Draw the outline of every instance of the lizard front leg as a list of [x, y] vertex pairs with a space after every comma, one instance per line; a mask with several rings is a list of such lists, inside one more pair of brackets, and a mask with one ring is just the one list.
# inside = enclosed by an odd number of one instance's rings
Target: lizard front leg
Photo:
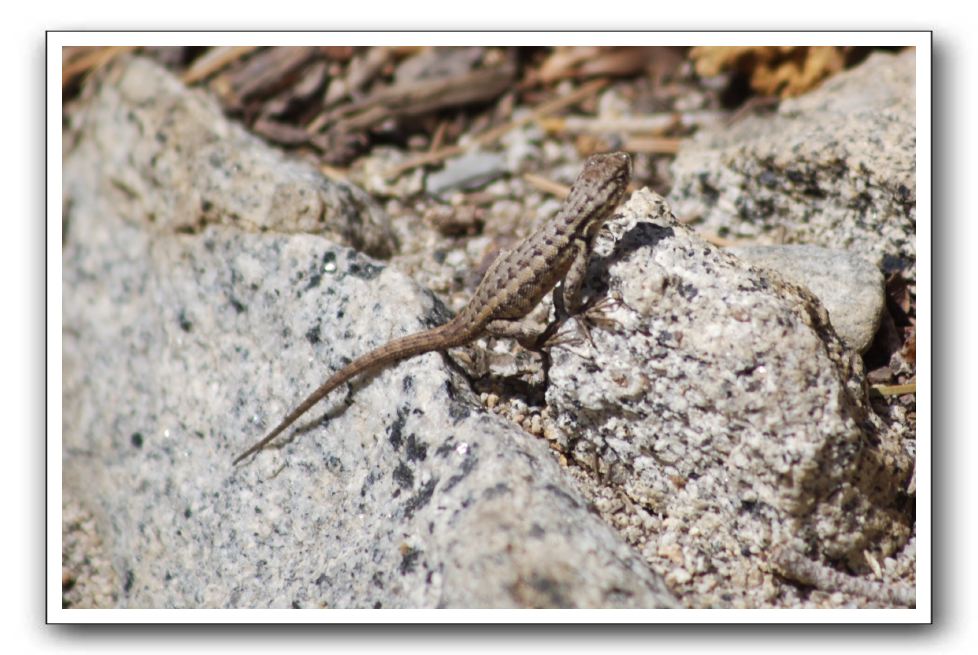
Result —
[[[555, 319], [553, 327], [549, 326], [545, 332], [553, 334], [560, 325], [569, 318], [574, 317], [577, 324], [593, 348], [594, 344], [588, 323], [593, 317], [588, 316], [593, 311], [599, 314], [598, 306], [604, 304], [603, 300], [592, 307], [582, 311], [585, 305], [585, 300], [581, 294], [586, 277], [591, 249], [590, 244], [581, 238], [575, 242], [576, 250], [573, 260], [561, 284], [553, 289], [553, 300], [555, 308]], [[602, 317], [594, 322], [600, 326], [602, 321], [607, 321]]]
[[577, 324], [593, 348], [593, 341], [587, 324], [576, 316], [584, 304], [581, 292], [586, 277], [590, 245], [585, 239], [576, 239], [574, 243], [575, 251], [571, 264], [562, 282], [553, 291], [553, 301], [555, 309], [554, 329], [548, 328], [547, 332], [554, 332], [569, 318], [574, 316]]
[[555, 308], [555, 317], [557, 321], [561, 322], [570, 316], [577, 313], [583, 304], [581, 293], [587, 272], [589, 245], [584, 239], [576, 239], [573, 243], [575, 250], [571, 264], [563, 280], [553, 291], [553, 300]]

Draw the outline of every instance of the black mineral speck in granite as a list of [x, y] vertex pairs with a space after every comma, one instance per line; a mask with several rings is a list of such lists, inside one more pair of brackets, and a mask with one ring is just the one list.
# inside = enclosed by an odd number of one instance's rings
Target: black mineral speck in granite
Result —
[[178, 323], [180, 328], [185, 332], [192, 332], [193, 324], [188, 318], [185, 310], [181, 310], [178, 315]]
[[438, 478], [433, 478], [426, 483], [424, 483], [416, 494], [407, 500], [404, 506], [404, 518], [410, 518], [419, 509], [423, 507], [429, 503], [433, 495], [434, 490], [438, 482]]
[[319, 286], [320, 282], [321, 284], [322, 277], [321, 273], [315, 272], [310, 276], [309, 281], [306, 286], [304, 290], [309, 290]]
[[229, 302], [235, 311], [239, 314], [243, 313], [247, 310], [247, 306], [243, 304], [240, 300], [233, 296], [229, 297]]
[[403, 576], [414, 571], [417, 565], [417, 562], [423, 551], [409, 547], [404, 550], [399, 567], [399, 571]]
[[457, 445], [454, 435], [449, 435], [449, 437], [439, 445], [435, 452], [439, 457], [447, 457], [453, 453]]
[[385, 268], [369, 262], [363, 261], [361, 257], [352, 253], [348, 259], [347, 274], [367, 281], [375, 279]]
[[325, 252], [318, 260], [313, 262], [309, 267], [309, 280], [304, 290], [309, 290], [318, 287], [321, 283], [324, 272], [328, 270], [333, 270], [333, 266], [337, 257], [334, 252]]
[[325, 458], [325, 466], [327, 470], [338, 474], [344, 472], [345, 469], [343, 465], [342, 460], [335, 455], [331, 454]]
[[468, 403], [452, 398], [448, 407], [449, 416], [455, 425], [456, 425], [467, 418], [471, 415], [472, 409]]
[[361, 497], [365, 497], [368, 489], [376, 482], [377, 478], [375, 471], [371, 470], [367, 475], [361, 487], [360, 494]]
[[407, 489], [412, 487], [414, 482], [414, 473], [402, 460], [393, 471], [393, 478], [396, 484], [402, 488]]
[[123, 589], [124, 593], [128, 595], [132, 588], [134, 584], [134, 580], [135, 578], [133, 570], [127, 570], [124, 579]]
[[505, 482], [500, 482], [484, 490], [482, 495], [486, 499], [491, 499], [511, 492], [511, 490]]
[[409, 411], [407, 406], [403, 406], [397, 409], [397, 415], [395, 419], [387, 429], [388, 440], [395, 450], [399, 450], [403, 442], [403, 430], [405, 426]]
[[315, 345], [321, 342], [321, 325], [317, 321], [317, 324], [309, 329], [305, 334], [305, 337], [310, 344]]
[[414, 433], [412, 433], [407, 437], [405, 454], [409, 462], [410, 461], [422, 461], [426, 459], [427, 453], [427, 444], [419, 441]]
[[144, 442], [144, 437], [140, 432], [136, 432], [131, 435], [130, 439], [132, 446], [138, 449], [142, 447]]

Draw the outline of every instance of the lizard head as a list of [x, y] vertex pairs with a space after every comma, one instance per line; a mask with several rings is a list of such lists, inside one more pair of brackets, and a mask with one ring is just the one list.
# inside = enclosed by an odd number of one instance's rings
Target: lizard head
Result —
[[[585, 162], [584, 167], [579, 177], [579, 182], [584, 182], [591, 188], [605, 187], [612, 189], [622, 189], [618, 196], [619, 201], [624, 194], [624, 189], [630, 180], [631, 172], [631, 160], [628, 153], [618, 152], [595, 154], [590, 156]], [[613, 199], [609, 197], [609, 202]]]
[[[579, 207], [590, 207], [593, 211], [580, 212], [587, 218], [578, 228], [590, 235], [595, 234], [612, 214], [625, 195], [631, 174], [631, 160], [628, 154], [620, 152], [591, 155], [586, 161], [582, 171], [572, 187], [568, 202]], [[572, 198], [576, 193], [578, 198]]]

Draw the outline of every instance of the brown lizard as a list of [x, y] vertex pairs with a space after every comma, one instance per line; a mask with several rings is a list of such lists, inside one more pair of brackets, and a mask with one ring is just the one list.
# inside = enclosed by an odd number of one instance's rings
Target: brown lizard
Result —
[[569, 316], [581, 307], [581, 290], [594, 237], [622, 200], [630, 179], [631, 165], [628, 154], [617, 152], [589, 157], [556, 216], [542, 225], [514, 248], [499, 255], [490, 266], [470, 300], [452, 320], [429, 330], [396, 339], [358, 358], [338, 371], [311, 394], [262, 439], [236, 458], [234, 464], [259, 451], [330, 392], [356, 376], [420, 354], [462, 346], [484, 335], [515, 338], [524, 346], [535, 345], [536, 334], [523, 321], [549, 291], [554, 289], [554, 302], [558, 312]]

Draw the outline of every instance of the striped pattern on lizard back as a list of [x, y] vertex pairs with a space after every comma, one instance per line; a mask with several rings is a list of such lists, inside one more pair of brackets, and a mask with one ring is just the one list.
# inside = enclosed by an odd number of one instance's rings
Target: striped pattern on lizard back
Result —
[[511, 250], [500, 254], [487, 271], [470, 301], [455, 318], [463, 324], [486, 325], [489, 321], [499, 319], [518, 319], [527, 315], [558, 282], [564, 278], [579, 252], [572, 244], [576, 241], [583, 241], [588, 250], [595, 235], [612, 214], [624, 195], [630, 176], [630, 160], [625, 153], [612, 153], [589, 158], [557, 215], [543, 224]]

